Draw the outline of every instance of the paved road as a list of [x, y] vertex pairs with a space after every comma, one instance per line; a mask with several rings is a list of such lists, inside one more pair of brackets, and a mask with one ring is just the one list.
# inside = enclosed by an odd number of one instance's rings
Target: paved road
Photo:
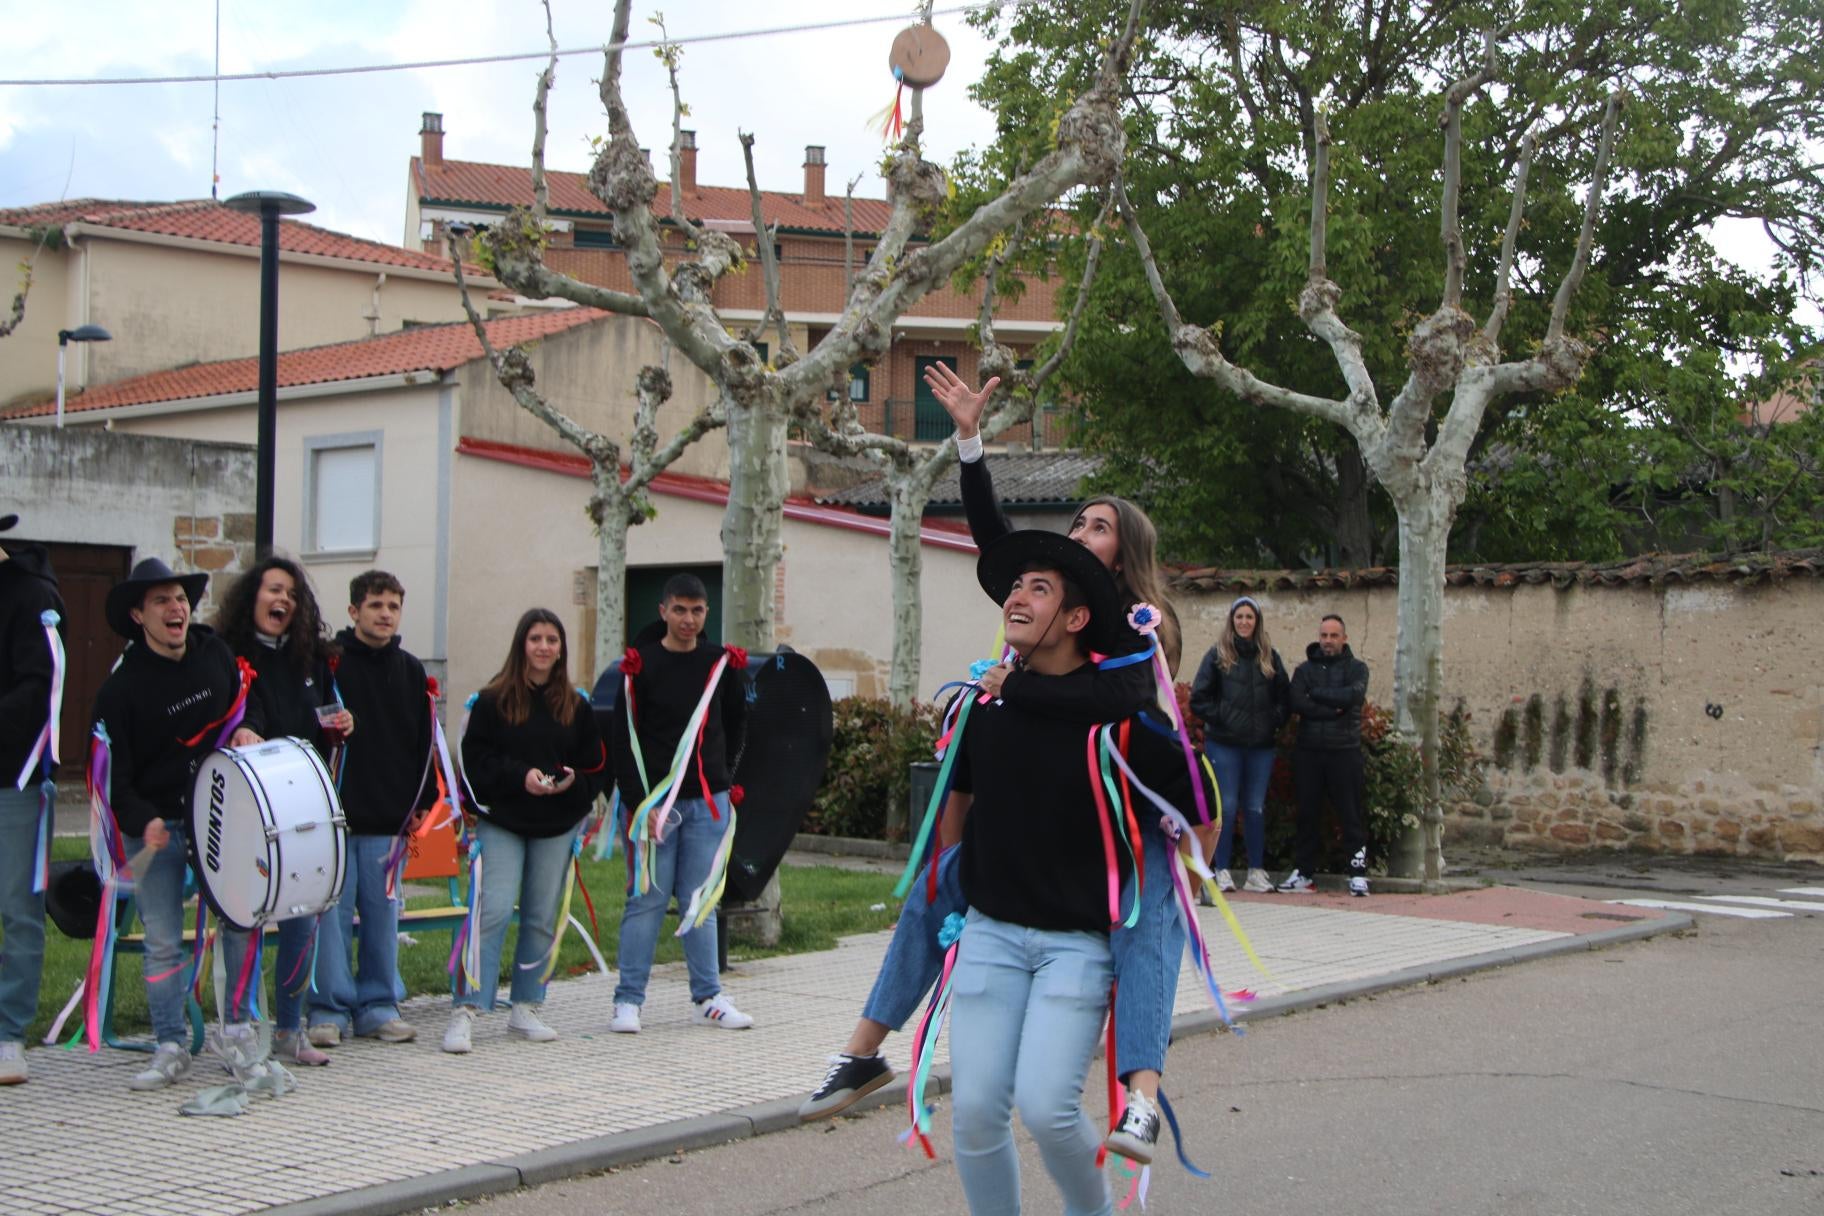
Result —
[[[1191, 1154], [1217, 1177], [1201, 1184], [1171, 1165], [1156, 1170], [1149, 1204], [1152, 1213], [1236, 1212], [1598, 1214], [1811, 1214], [1824, 1210], [1824, 918], [1765, 920], [1706, 918], [1690, 933], [1512, 968], [1261, 1023], [1244, 1038], [1201, 1035], [1174, 1049], [1167, 1083], [1188, 1123]], [[962, 1211], [941, 1114], [939, 1162], [927, 1162], [897, 1147], [898, 1111], [882, 1112], [464, 1205], [479, 1216], [561, 1216], [608, 1211], [886, 1216]], [[1026, 1212], [1051, 1216], [1060, 1206], [1028, 1144]]]

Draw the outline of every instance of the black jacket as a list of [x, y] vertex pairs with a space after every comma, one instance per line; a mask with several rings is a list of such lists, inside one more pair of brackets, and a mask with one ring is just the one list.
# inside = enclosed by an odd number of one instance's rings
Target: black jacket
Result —
[[1291, 715], [1290, 682], [1278, 651], [1271, 652], [1272, 677], [1268, 677], [1259, 669], [1257, 647], [1252, 640], [1236, 639], [1237, 660], [1232, 669], [1223, 672], [1217, 649], [1213, 646], [1204, 656], [1190, 693], [1190, 709], [1203, 722], [1207, 741], [1233, 747], [1257, 748], [1273, 746], [1278, 732]]
[[255, 642], [236, 653], [248, 661], [258, 675], [251, 689], [245, 725], [265, 738], [297, 737], [324, 753], [316, 711], [321, 706], [335, 701], [331, 686], [332, 674], [326, 657], [295, 663], [288, 647], [274, 648]]
[[394, 835], [413, 812], [435, 804], [438, 790], [427, 766], [432, 762], [432, 721], [426, 674], [420, 660], [404, 650], [396, 636], [383, 648], [370, 647], [349, 627], [336, 636], [341, 652], [332, 686], [356, 722], [345, 748], [341, 775], [340, 797], [349, 832], [359, 835]]
[[[709, 674], [725, 648], [702, 640], [689, 652], [671, 652], [657, 639], [637, 648], [642, 669], [632, 679], [639, 748], [638, 759], [628, 735], [624, 693], [616, 699], [612, 748], [616, 779], [623, 802], [632, 807], [644, 800], [650, 788], [639, 777], [642, 760], [646, 779], [656, 785], [668, 771], [685, 725], [703, 693]], [[745, 729], [747, 679], [745, 669], [731, 664], [722, 674], [717, 694], [710, 702], [699, 753], [689, 758], [679, 797], [706, 800], [730, 787], [731, 775]]]
[[[570, 725], [558, 723], [542, 695], [532, 697], [526, 722], [515, 725], [505, 721], [492, 694], [482, 692], [471, 709], [460, 746], [465, 780], [483, 805], [477, 809], [490, 823], [525, 837], [546, 838], [570, 832], [586, 816], [607, 779], [607, 756], [590, 703], [579, 695]], [[534, 796], [525, 791], [525, 777], [533, 767], [556, 778], [566, 766], [576, 771], [575, 781], [562, 793]]]
[[[43, 547], [17, 542], [7, 546], [8, 560], [0, 563], [0, 785], [13, 786], [47, 719], [52, 675], [52, 656], [42, 622], [42, 614], [48, 609], [64, 616], [64, 605]], [[70, 757], [70, 762], [80, 767], [83, 757]], [[38, 780], [41, 768], [28, 781], [28, 787]], [[60, 635], [67, 627], [60, 622]]]
[[208, 626], [192, 624], [184, 654], [175, 660], [162, 657], [140, 641], [130, 645], [97, 694], [94, 722], [107, 730], [110, 752], [109, 798], [120, 830], [127, 836], [142, 836], [149, 821], [160, 817], [173, 829], [185, 828], [196, 767], [215, 747], [218, 735], [239, 690], [239, 673], [233, 652]]
[[1307, 661], [1299, 665], [1291, 679], [1291, 705], [1299, 717], [1297, 747], [1310, 750], [1343, 750], [1361, 746], [1361, 713], [1369, 677], [1368, 665], [1355, 658], [1347, 644], [1336, 657], [1325, 657], [1317, 643], [1307, 646]]

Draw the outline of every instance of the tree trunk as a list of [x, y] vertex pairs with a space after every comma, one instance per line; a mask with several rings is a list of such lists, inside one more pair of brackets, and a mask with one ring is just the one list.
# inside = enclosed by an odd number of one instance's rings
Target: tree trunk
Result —
[[729, 496], [721, 533], [724, 554], [723, 593], [723, 640], [756, 652], [773, 649], [775, 577], [782, 554], [782, 508], [788, 487], [785, 456], [787, 425], [783, 411], [763, 402], [745, 405], [730, 401], [727, 408], [730, 455]]
[[1439, 718], [1443, 648], [1442, 627], [1444, 580], [1448, 537], [1453, 512], [1427, 490], [1420, 490], [1401, 500], [1396, 499], [1399, 516], [1398, 636], [1396, 646], [1393, 699], [1398, 732], [1419, 741], [1422, 761], [1421, 818], [1423, 877], [1430, 883], [1441, 879], [1443, 812], [1439, 779]]
[[[629, 522], [625, 508], [609, 500], [596, 528], [598, 544], [594, 654], [594, 670], [598, 679], [622, 653], [626, 637], [626, 595], [627, 531]], [[606, 475], [618, 479], [618, 469], [605, 470], [598, 467], [595, 472], [598, 485]]]
[[1374, 566], [1373, 524], [1370, 512], [1369, 473], [1353, 441], [1345, 444], [1336, 458], [1337, 486], [1335, 539], [1337, 568], [1346, 570]]
[[891, 479], [891, 510], [889, 552], [893, 601], [893, 644], [888, 693], [893, 703], [907, 707], [916, 700], [921, 672], [922, 644], [922, 601], [921, 596], [922, 554], [920, 539], [923, 514], [931, 493], [929, 479], [915, 475], [904, 480]]

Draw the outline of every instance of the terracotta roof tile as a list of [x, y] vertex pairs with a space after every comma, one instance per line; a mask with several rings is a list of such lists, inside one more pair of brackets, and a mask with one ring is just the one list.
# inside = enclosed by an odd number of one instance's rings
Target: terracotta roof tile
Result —
[[[1013, 506], [1066, 503], [1075, 504], [1079, 499], [1082, 482], [1102, 467], [1102, 456], [1076, 452], [1046, 452], [992, 455], [992, 473], [997, 497], [1004, 503]], [[885, 477], [875, 477], [850, 487], [816, 498], [819, 503], [851, 506], [867, 511], [891, 506]], [[960, 469], [954, 465], [934, 487], [928, 504], [934, 508], [961, 507]]]
[[[346, 381], [413, 372], [443, 373], [481, 357], [481, 345], [467, 321], [410, 328], [372, 338], [280, 353], [277, 381], [280, 388]], [[257, 356], [183, 366], [96, 386], [66, 400], [66, 414], [256, 391], [258, 371]], [[573, 308], [553, 312], [496, 319], [485, 324], [496, 349], [550, 336], [609, 316], [595, 309]], [[15, 419], [47, 416], [55, 411], [55, 398], [6, 410], [0, 417]]]
[[[258, 216], [236, 211], [212, 199], [159, 203], [95, 200], [77, 200], [0, 211], [0, 224], [24, 227], [78, 223], [258, 248], [261, 238], [261, 222]], [[441, 257], [363, 239], [284, 217], [280, 224], [280, 247], [287, 252], [447, 273], [450, 263]]]
[[[1785, 578], [1824, 577], [1824, 547], [1727, 557], [1707, 554], [1645, 555], [1609, 563], [1563, 562], [1451, 565], [1446, 570], [1446, 584], [1452, 586], [1508, 587], [1550, 584], [1560, 591], [1574, 586], [1659, 585], [1676, 582], [1728, 582], [1752, 585]], [[1259, 590], [1341, 590], [1398, 585], [1397, 567], [1377, 567], [1349, 570], [1259, 571], [1208, 567], [1178, 570], [1170, 580], [1173, 590], [1190, 593], [1221, 594]]]
[[[532, 198], [530, 167], [447, 160], [438, 165], [426, 165], [416, 156], [410, 161], [414, 180], [418, 182], [421, 204], [477, 204], [496, 207], [530, 206]], [[845, 229], [842, 196], [832, 194], [821, 206], [807, 206], [800, 195], [773, 191], [762, 191], [762, 213], [765, 223], [791, 229], [840, 233]], [[685, 195], [685, 214], [693, 220], [751, 222], [751, 203], [747, 189], [700, 185], [696, 192]], [[553, 213], [608, 218], [608, 208], [588, 190], [586, 174], [547, 170], [547, 181]], [[854, 220], [857, 233], [878, 233], [886, 224], [891, 209], [883, 199], [854, 199]], [[651, 206], [656, 216], [670, 216], [671, 208], [669, 184], [662, 182]]]

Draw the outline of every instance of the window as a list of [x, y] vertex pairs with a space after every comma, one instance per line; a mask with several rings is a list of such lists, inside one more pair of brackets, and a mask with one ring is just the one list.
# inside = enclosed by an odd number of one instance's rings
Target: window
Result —
[[618, 249], [620, 246], [611, 229], [599, 229], [576, 227], [573, 233], [575, 247], [579, 249]]
[[861, 403], [869, 401], [871, 384], [869, 369], [864, 365], [859, 363], [852, 366], [849, 373], [849, 385], [848, 394], [850, 402]]
[[957, 361], [955, 356], [921, 357], [915, 358], [915, 387], [914, 440], [919, 441], [941, 442], [953, 432], [954, 425], [946, 410], [931, 391], [925, 379], [926, 368], [941, 362], [956, 371]]
[[371, 554], [378, 550], [381, 434], [377, 431], [357, 434], [310, 437], [305, 439], [305, 551], [314, 554]]

